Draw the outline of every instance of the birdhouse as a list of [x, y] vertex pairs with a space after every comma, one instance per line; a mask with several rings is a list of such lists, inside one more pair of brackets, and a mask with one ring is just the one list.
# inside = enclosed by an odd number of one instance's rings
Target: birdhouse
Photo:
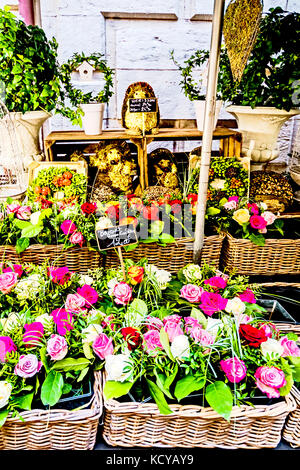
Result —
[[86, 61], [85, 61], [75, 70], [79, 72], [80, 80], [83, 81], [93, 80], [93, 76], [95, 69]]

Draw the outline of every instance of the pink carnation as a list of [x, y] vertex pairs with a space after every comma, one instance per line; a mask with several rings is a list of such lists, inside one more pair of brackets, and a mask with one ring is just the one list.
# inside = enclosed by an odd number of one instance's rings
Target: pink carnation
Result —
[[144, 348], [149, 354], [156, 355], [159, 349], [162, 349], [163, 347], [160, 340], [160, 335], [158, 330], [156, 329], [152, 329], [147, 332], [143, 335], [144, 339]]
[[204, 283], [216, 289], [225, 289], [225, 288], [227, 285], [227, 281], [221, 277], [219, 276], [215, 276], [210, 278], [209, 279], [204, 281]]
[[229, 299], [224, 299], [220, 294], [216, 293], [204, 292], [201, 297], [201, 303], [199, 306], [203, 311], [206, 314], [210, 316], [217, 312], [224, 310], [227, 304], [228, 300]]
[[262, 366], [257, 369], [254, 375], [256, 382], [256, 386], [264, 393], [270, 398], [280, 398], [280, 393], [279, 389], [286, 385], [286, 381], [284, 372], [280, 368], [274, 367]]
[[247, 288], [249, 289], [247, 289], [239, 295], [240, 300], [247, 303], [256, 303], [256, 300], [254, 294], [251, 289]]
[[17, 351], [17, 348], [12, 339], [8, 336], [0, 336], [0, 362], [4, 363], [6, 361], [6, 357], [7, 353], [9, 353], [13, 351]]
[[3, 273], [8, 272], [14, 272], [19, 276], [17, 277], [21, 277], [23, 273], [23, 269], [21, 265], [16, 264], [15, 263], [11, 269], [11, 267], [7, 267], [3, 269]]
[[77, 293], [85, 300], [85, 305], [88, 309], [90, 307], [98, 301], [99, 296], [96, 290], [89, 285], [87, 283], [80, 288], [77, 289]]
[[65, 235], [69, 235], [76, 231], [76, 226], [74, 222], [68, 219], [62, 223], [60, 227], [62, 231]]
[[297, 345], [295, 341], [291, 340], [290, 340], [285, 336], [280, 339], [280, 343], [283, 348], [284, 348], [284, 353], [283, 351], [282, 357], [289, 357], [287, 356], [296, 357], [300, 357], [300, 349]]
[[235, 357], [224, 360], [221, 360], [220, 363], [221, 368], [224, 372], [226, 376], [231, 383], [238, 383], [246, 377], [247, 368], [244, 362], [236, 357]]
[[203, 288], [200, 287], [196, 285], [191, 284], [187, 284], [182, 287], [180, 293], [181, 297], [182, 297], [186, 300], [192, 303], [195, 303], [200, 302], [201, 296], [203, 292]]
[[259, 209], [256, 203], [251, 203], [253, 204], [248, 203], [247, 206], [248, 208], [250, 213], [254, 215], [258, 215], [259, 213]]

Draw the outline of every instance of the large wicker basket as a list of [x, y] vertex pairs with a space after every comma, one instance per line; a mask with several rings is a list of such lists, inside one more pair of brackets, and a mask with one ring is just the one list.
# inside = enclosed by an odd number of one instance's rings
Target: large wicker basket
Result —
[[178, 405], [170, 405], [173, 413], [169, 415], [161, 415], [155, 403], [143, 403], [127, 402], [121, 403], [116, 400], [104, 400], [104, 417], [103, 438], [109, 445], [129, 447], [137, 446], [142, 447], [190, 447], [241, 449], [275, 448], [280, 442], [282, 429], [288, 413], [296, 408], [296, 404], [293, 398], [289, 395], [281, 402], [271, 405], [248, 406], [234, 407], [232, 411], [230, 422], [226, 421], [211, 408], [205, 408], [193, 405], [182, 406]]
[[300, 447], [300, 391], [294, 386], [292, 389], [291, 393], [294, 398], [296, 402], [297, 408], [289, 414], [288, 418], [285, 424], [283, 432], [283, 438], [288, 442], [289, 442], [292, 447]]
[[43, 410], [34, 410], [20, 413], [24, 421], [21, 421], [19, 417], [9, 417], [2, 428], [0, 428], [0, 450], [92, 450], [95, 444], [99, 421], [99, 419], [102, 414], [102, 397], [100, 393], [100, 387], [101, 373], [95, 372], [94, 394], [91, 402], [86, 408], [71, 411], [55, 409], [47, 411]]
[[264, 246], [257, 246], [247, 239], [238, 239], [233, 237], [228, 233], [224, 241], [221, 259], [223, 268], [227, 268], [230, 271], [235, 270], [235, 273], [247, 275], [265, 275], [288, 274], [300, 274], [300, 239], [267, 239]]
[[70, 271], [77, 272], [86, 273], [89, 269], [93, 269], [97, 268], [103, 264], [103, 255], [97, 251], [88, 249], [88, 247], [72, 247], [64, 250], [64, 245], [43, 245], [37, 244], [31, 246], [22, 253], [18, 254], [13, 246], [0, 246], [0, 262], [9, 261], [18, 264], [32, 263], [36, 265], [40, 265], [47, 261], [49, 265], [54, 265], [58, 267], [67, 266]]
[[[193, 238], [182, 238], [176, 240], [176, 243], [169, 243], [165, 246], [161, 246], [154, 243], [145, 244], [140, 243], [136, 249], [128, 252], [123, 251], [123, 257], [132, 259], [135, 263], [142, 258], [147, 258], [150, 264], [154, 264], [161, 269], [165, 269], [171, 272], [175, 273], [187, 264], [193, 262]], [[219, 268], [219, 264], [224, 235], [219, 235], [205, 237], [201, 260], [201, 265], [205, 262], [211, 266]], [[119, 263], [119, 259], [117, 253], [110, 249], [107, 253], [105, 263], [105, 267], [116, 267]]]

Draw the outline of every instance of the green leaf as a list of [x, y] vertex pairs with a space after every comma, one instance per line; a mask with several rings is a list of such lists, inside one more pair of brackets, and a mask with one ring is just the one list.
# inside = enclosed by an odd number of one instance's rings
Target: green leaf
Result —
[[160, 390], [167, 396], [171, 399], [173, 399], [173, 397], [167, 388], [165, 388], [165, 385], [166, 377], [164, 374], [160, 373], [157, 372], [155, 368], [154, 371], [154, 373], [156, 377], [156, 383]]
[[91, 346], [87, 343], [83, 343], [83, 350], [84, 354], [87, 359], [93, 359], [94, 357], [94, 356]]
[[78, 371], [83, 369], [90, 365], [90, 361], [86, 358], [85, 357], [81, 357], [76, 359], [71, 357], [68, 357], [68, 358], [60, 360], [54, 363], [51, 370], [75, 371]]
[[121, 396], [128, 394], [133, 384], [133, 382], [129, 382], [127, 381], [123, 382], [111, 381], [107, 381], [105, 384], [103, 394], [104, 392], [104, 395], [107, 400], [109, 399], [118, 398]]
[[50, 371], [50, 368], [48, 364], [46, 348], [44, 347], [43, 346], [40, 350], [40, 357], [43, 365], [47, 373], [51, 372]]
[[9, 410], [3, 410], [1, 411], [0, 412], [0, 428], [4, 425], [7, 418], [9, 414]]
[[212, 216], [219, 214], [221, 212], [220, 209], [213, 207], [209, 207], [206, 212], [207, 215]]
[[136, 243], [134, 244], [125, 246], [122, 248], [126, 251], [124, 252], [129, 252], [134, 250], [138, 247], [138, 243]]
[[47, 376], [45, 380], [42, 385], [41, 392], [41, 400], [44, 405], [54, 406], [60, 398], [62, 394], [64, 384], [63, 375], [59, 372], [51, 371]]
[[34, 394], [35, 393], [32, 393], [21, 396], [15, 397], [11, 403], [14, 406], [19, 408], [23, 410], [27, 410], [27, 411], [31, 410], [31, 406]]
[[23, 229], [27, 227], [31, 227], [32, 226], [31, 222], [17, 219], [14, 219], [14, 220], [13, 224], [18, 228], [22, 230]]
[[41, 225], [32, 225], [31, 223], [31, 225], [22, 229], [21, 235], [24, 239], [26, 237], [31, 238], [35, 237], [43, 230], [43, 226]]
[[128, 326], [139, 326], [144, 319], [147, 315], [148, 313], [148, 309], [147, 305], [143, 300], [139, 299], [134, 299], [133, 301], [128, 307], [127, 311], [125, 315], [125, 319], [127, 323]]
[[206, 381], [204, 377], [199, 379], [190, 374], [188, 375], [177, 382], [176, 385], [174, 394], [178, 401], [182, 400], [184, 398], [192, 393], [201, 389], [204, 387]]
[[70, 393], [72, 389], [72, 385], [68, 383], [64, 383], [64, 385], [62, 391], [62, 395], [65, 395]]
[[160, 339], [161, 343], [169, 358], [173, 361], [174, 361], [174, 358], [171, 352], [170, 346], [169, 339], [167, 332], [163, 329], [165, 328], [161, 328], [160, 333]]
[[292, 375], [295, 382], [300, 382], [300, 357], [287, 357], [287, 358], [290, 363]]
[[233, 404], [233, 398], [231, 390], [224, 382], [220, 381], [216, 381], [216, 382], [207, 386], [205, 393], [205, 397], [210, 406], [219, 414], [228, 421], [230, 420], [230, 416]]
[[250, 233], [249, 238], [252, 242], [253, 243], [259, 246], [264, 246], [265, 244], [265, 239], [262, 234], [257, 235], [253, 234], [251, 234]]
[[164, 225], [165, 225], [163, 221], [157, 220], [151, 223], [150, 232], [150, 236], [153, 238], [158, 238], [162, 231], [163, 231]]
[[168, 391], [170, 387], [175, 379], [178, 372], [178, 366], [176, 363], [174, 370], [171, 375], [169, 375], [166, 379], [164, 383], [164, 386]]
[[199, 324], [203, 325], [204, 329], [206, 328], [208, 321], [207, 317], [198, 309], [194, 307], [193, 306], [191, 312], [190, 316], [198, 320]]
[[19, 238], [16, 243], [16, 251], [18, 254], [24, 251], [29, 247], [30, 243], [30, 242], [29, 238]]
[[166, 233], [162, 233], [159, 238], [159, 242], [160, 241], [164, 243], [176, 243], [176, 242], [175, 238], [171, 235]]
[[161, 414], [165, 415], [172, 414], [172, 410], [170, 409], [168, 404], [166, 401], [163, 393], [156, 384], [152, 381], [146, 378], [150, 393], [152, 397], [155, 401]]
[[82, 381], [87, 374], [89, 370], [89, 367], [85, 367], [87, 368], [82, 369], [80, 374], [77, 380], [77, 382], [78, 382]]

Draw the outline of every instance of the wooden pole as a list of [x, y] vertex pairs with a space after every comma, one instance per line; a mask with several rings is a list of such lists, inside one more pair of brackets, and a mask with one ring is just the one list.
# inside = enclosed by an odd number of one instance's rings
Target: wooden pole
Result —
[[202, 141], [201, 164], [200, 169], [199, 180], [198, 199], [195, 229], [194, 254], [194, 262], [199, 264], [201, 257], [201, 253], [204, 241], [204, 231], [207, 195], [209, 171], [211, 154], [212, 142], [214, 127], [214, 122], [217, 86], [220, 53], [225, 0], [215, 0], [214, 5], [214, 10], [212, 27], [210, 51], [206, 98], [203, 136]]

